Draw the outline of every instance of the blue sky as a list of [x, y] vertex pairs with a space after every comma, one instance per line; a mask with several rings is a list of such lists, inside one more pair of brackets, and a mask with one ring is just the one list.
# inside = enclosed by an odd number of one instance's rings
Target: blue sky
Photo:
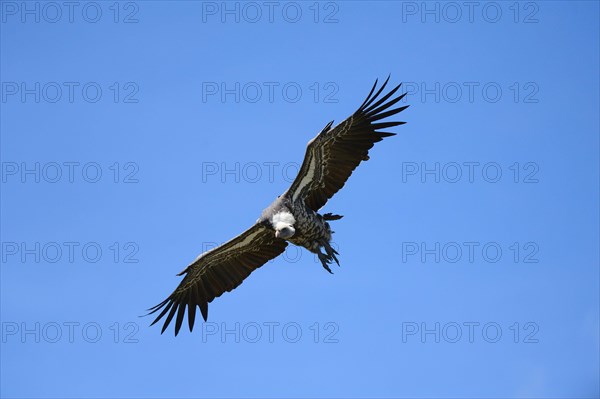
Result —
[[[387, 2], [229, 2], [166, 1], [45, 3], [1, 1], [1, 270], [1, 397], [599, 397], [599, 141], [599, 10], [597, 2]], [[210, 304], [209, 322], [173, 337], [138, 316], [169, 294], [181, 280], [174, 276], [201, 252], [242, 232], [290, 183], [302, 159], [306, 143], [330, 120], [341, 121], [360, 105], [375, 79], [392, 73], [391, 83], [404, 82], [409, 108], [399, 116], [408, 123], [395, 129], [398, 135], [380, 143], [323, 211], [346, 215], [333, 226], [342, 266], [329, 276], [311, 254], [292, 248], [254, 273], [237, 289]]]

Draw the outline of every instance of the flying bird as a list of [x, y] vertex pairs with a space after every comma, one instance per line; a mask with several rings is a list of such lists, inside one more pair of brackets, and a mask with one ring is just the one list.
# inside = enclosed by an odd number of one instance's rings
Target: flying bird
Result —
[[361, 162], [369, 159], [368, 151], [380, 140], [396, 134], [381, 130], [406, 123], [395, 121], [380, 121], [404, 110], [409, 106], [394, 107], [406, 94], [395, 96], [401, 84], [380, 97], [388, 82], [390, 77], [377, 90], [377, 79], [369, 94], [357, 111], [332, 129], [333, 121], [329, 122], [318, 135], [308, 142], [304, 159], [297, 176], [289, 188], [264, 210], [254, 225], [241, 234], [227, 242], [202, 254], [178, 275], [185, 275], [176, 290], [161, 303], [149, 309], [149, 314], [161, 311], [151, 325], [166, 317], [161, 331], [161, 335], [176, 315], [175, 336], [179, 333], [187, 309], [189, 329], [193, 330], [197, 307], [199, 307], [204, 320], [208, 318], [208, 304], [221, 295], [238, 287], [253, 271], [284, 252], [289, 242], [304, 248], [317, 255], [324, 268], [331, 274], [330, 265], [335, 261], [339, 266], [338, 253], [331, 245], [332, 231], [328, 222], [338, 220], [343, 216], [330, 213], [321, 214], [317, 212], [342, 188], [354, 170]]

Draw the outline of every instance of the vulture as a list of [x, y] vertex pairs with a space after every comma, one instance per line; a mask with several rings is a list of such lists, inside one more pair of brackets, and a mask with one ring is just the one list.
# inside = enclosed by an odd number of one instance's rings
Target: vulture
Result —
[[289, 188], [264, 210], [254, 225], [233, 239], [200, 255], [177, 276], [184, 275], [178, 287], [162, 302], [148, 310], [149, 314], [160, 312], [151, 325], [165, 317], [161, 335], [175, 317], [175, 336], [179, 333], [187, 308], [188, 330], [193, 331], [197, 306], [206, 322], [208, 315], [208, 304], [221, 295], [236, 288], [256, 269], [283, 253], [289, 243], [302, 247], [317, 255], [325, 270], [331, 273], [330, 265], [335, 261], [339, 266], [338, 253], [331, 245], [332, 231], [328, 222], [339, 220], [342, 216], [330, 213], [318, 213], [331, 197], [342, 188], [356, 167], [363, 161], [369, 160], [368, 153], [375, 143], [395, 134], [384, 130], [406, 123], [398, 121], [382, 121], [408, 108], [408, 106], [394, 107], [406, 94], [396, 95], [401, 84], [382, 95], [389, 80], [389, 76], [379, 88], [377, 79], [364, 102], [349, 118], [332, 128], [333, 120], [323, 128], [318, 135], [308, 142], [304, 159], [297, 176]]

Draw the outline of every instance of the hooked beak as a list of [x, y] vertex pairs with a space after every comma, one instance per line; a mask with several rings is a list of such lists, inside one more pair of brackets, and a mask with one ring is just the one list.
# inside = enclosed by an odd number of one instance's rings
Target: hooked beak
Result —
[[291, 237], [295, 234], [295, 229], [290, 226], [286, 226], [280, 229], [276, 229], [275, 234], [275, 238], [287, 239]]

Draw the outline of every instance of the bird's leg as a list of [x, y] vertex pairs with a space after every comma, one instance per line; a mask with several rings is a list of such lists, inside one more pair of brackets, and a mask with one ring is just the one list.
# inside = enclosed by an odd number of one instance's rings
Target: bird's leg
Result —
[[339, 267], [339, 262], [336, 256], [336, 254], [339, 255], [339, 253], [334, 249], [333, 249], [328, 241], [323, 241], [323, 243], [322, 244], [326, 251], [327, 255], [330, 260], [330, 261], [333, 260], [338, 264]]
[[333, 274], [333, 273], [329, 267], [328, 265], [331, 261], [331, 259], [326, 255], [319, 251], [317, 254], [319, 259], [321, 262], [324, 268], [331, 274]]
[[333, 274], [329, 266], [334, 260], [339, 266], [339, 262], [335, 254], [340, 254], [336, 250], [332, 248], [329, 242], [325, 240], [321, 240], [318, 244], [325, 249], [326, 253], [321, 252], [319, 247], [317, 254], [323, 266], [329, 273]]

